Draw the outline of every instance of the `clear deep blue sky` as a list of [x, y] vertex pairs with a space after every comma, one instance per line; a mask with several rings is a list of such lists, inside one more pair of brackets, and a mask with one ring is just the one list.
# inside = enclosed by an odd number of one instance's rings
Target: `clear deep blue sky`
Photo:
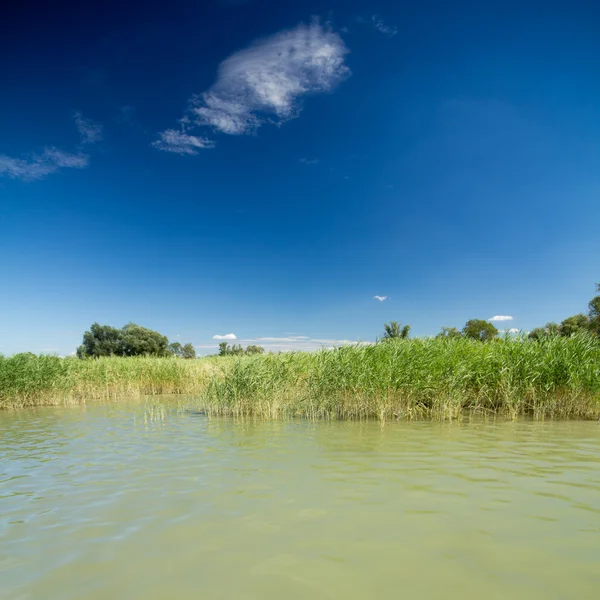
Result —
[[468, 318], [514, 317], [497, 326], [525, 329], [584, 311], [600, 277], [600, 5], [596, 2], [410, 2], [235, 0], [149, 2], [138, 3], [14, 4], [0, 21], [0, 325], [0, 352], [73, 352], [92, 321], [120, 326], [132, 321], [196, 345], [200, 353], [212, 352], [213, 336], [233, 333], [241, 340], [258, 340], [269, 348], [314, 347], [336, 340], [374, 340], [389, 319], [411, 324], [415, 335], [433, 335], [444, 325], [461, 327]]

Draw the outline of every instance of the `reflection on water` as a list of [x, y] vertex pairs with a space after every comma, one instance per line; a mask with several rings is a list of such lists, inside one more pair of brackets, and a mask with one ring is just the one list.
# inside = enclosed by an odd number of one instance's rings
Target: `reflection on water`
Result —
[[0, 413], [0, 598], [12, 599], [197, 598], [228, 599], [501, 598], [522, 599], [597, 598], [600, 581], [600, 425], [587, 422], [553, 422], [396, 423], [327, 423], [235, 421], [186, 412], [167, 400], [139, 404], [43, 409]]

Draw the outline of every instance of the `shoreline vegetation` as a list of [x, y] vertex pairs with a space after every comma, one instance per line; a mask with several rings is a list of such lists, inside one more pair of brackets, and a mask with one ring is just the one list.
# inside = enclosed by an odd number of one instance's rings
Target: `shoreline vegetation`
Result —
[[190, 409], [205, 411], [209, 415], [254, 416], [264, 418], [353, 419], [377, 419], [384, 421], [400, 419], [451, 418], [477, 413], [509, 417], [598, 419], [600, 415], [600, 338], [584, 331], [569, 336], [549, 335], [539, 339], [504, 337], [483, 343], [463, 337], [409, 338], [388, 339], [371, 345], [356, 345], [312, 352], [209, 357], [193, 360], [158, 357], [107, 357], [79, 359], [25, 353], [6, 358], [0, 356], [0, 409], [85, 403], [89, 401], [117, 401], [122, 398], [169, 394], [191, 396]]
[[219, 344], [219, 355], [196, 359], [192, 344], [169, 343], [167, 336], [130, 322], [120, 329], [95, 323], [85, 332], [76, 359], [24, 353], [7, 358], [0, 355], [0, 409], [82, 403], [96, 400], [111, 401], [129, 397], [176, 394], [194, 398], [189, 407], [213, 415], [252, 416], [267, 418], [352, 419], [392, 419], [454, 418], [473, 413], [511, 417], [600, 419], [600, 294], [589, 301], [588, 311], [514, 337], [507, 331], [503, 338], [491, 321], [513, 318], [469, 319], [462, 330], [445, 326], [436, 337], [409, 339], [410, 326], [393, 321], [385, 324], [383, 338], [375, 343], [356, 344], [313, 352], [265, 353], [263, 347]]

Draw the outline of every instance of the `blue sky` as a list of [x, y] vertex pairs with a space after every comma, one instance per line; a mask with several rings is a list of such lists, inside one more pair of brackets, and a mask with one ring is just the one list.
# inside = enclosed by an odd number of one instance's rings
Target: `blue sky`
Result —
[[16, 7], [0, 25], [2, 91], [0, 106], [0, 353], [24, 351], [72, 353], [92, 321], [120, 326], [131, 320], [197, 346], [199, 354], [213, 352], [219, 337], [232, 333], [243, 343], [260, 343], [270, 349], [311, 348], [352, 340], [375, 340], [389, 319], [411, 324], [413, 335], [433, 335], [443, 326], [461, 327], [469, 318], [513, 317], [497, 326], [526, 329], [585, 310], [600, 275], [600, 9], [598, 3], [423, 2], [176, 0], [166, 3], [92, 3]]

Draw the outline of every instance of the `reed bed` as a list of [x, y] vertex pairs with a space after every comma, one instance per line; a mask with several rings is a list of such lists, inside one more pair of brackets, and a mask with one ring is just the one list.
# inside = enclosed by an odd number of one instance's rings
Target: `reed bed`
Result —
[[19, 355], [0, 359], [0, 408], [61, 404], [159, 394], [184, 394], [195, 397], [193, 407], [213, 415], [255, 416], [264, 418], [375, 419], [456, 418], [469, 412], [515, 417], [528, 415], [537, 418], [600, 418], [600, 339], [584, 334], [570, 337], [553, 337], [539, 341], [523, 339], [500, 339], [485, 343], [462, 339], [420, 339], [398, 340], [367, 346], [349, 346], [315, 352], [186, 360], [163, 358], [110, 358], [81, 360], [48, 356]]
[[368, 346], [351, 346], [311, 353], [284, 354], [242, 358], [230, 362], [210, 377], [199, 404], [210, 414], [269, 417], [297, 417], [337, 419], [353, 419], [456, 418], [465, 413], [482, 413], [514, 417], [528, 415], [537, 418], [598, 418], [600, 414], [600, 340], [587, 334], [568, 338], [558, 337], [538, 341], [523, 339], [500, 339], [485, 344], [466, 339], [422, 339], [400, 340]]
[[44, 355], [38, 356], [24, 354], [6, 358], [0, 357], [0, 408], [15, 408], [33, 406], [75, 404], [98, 400], [112, 401], [130, 397], [165, 394], [186, 394], [195, 395], [201, 393], [208, 373], [215, 368], [212, 360], [188, 360], [145, 357], [134, 358], [112, 357], [93, 359], [62, 358]]

